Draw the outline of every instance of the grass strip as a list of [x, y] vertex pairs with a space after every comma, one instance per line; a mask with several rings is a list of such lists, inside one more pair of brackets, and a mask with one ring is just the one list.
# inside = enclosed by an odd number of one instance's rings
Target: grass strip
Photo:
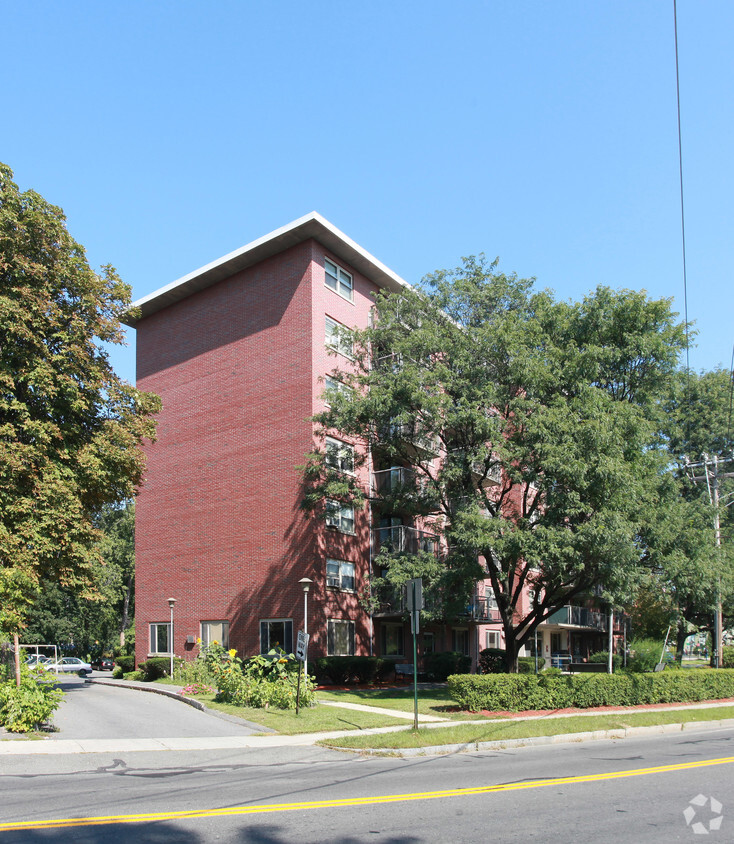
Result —
[[[412, 713], [414, 706], [414, 695], [412, 686], [401, 688], [352, 690], [346, 691], [335, 691], [319, 690], [316, 697], [320, 700], [362, 704]], [[439, 689], [419, 690], [418, 697], [418, 708], [419, 714], [436, 716], [448, 720], [465, 720], [469, 717], [482, 718], [480, 714], [468, 716], [466, 711], [460, 711], [455, 700], [451, 696], [446, 688]]]
[[563, 718], [549, 718], [460, 725], [436, 728], [423, 728], [379, 735], [353, 736], [323, 740], [318, 743], [325, 746], [359, 749], [387, 749], [418, 748], [452, 744], [469, 744], [614, 729], [641, 726], [650, 726], [701, 721], [716, 721], [734, 717], [734, 706], [706, 709], [672, 710], [653, 712], [627, 712]]

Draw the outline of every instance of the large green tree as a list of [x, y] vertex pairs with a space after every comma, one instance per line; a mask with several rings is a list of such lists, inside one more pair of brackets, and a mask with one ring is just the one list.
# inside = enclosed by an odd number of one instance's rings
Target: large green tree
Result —
[[[662, 431], [670, 458], [669, 471], [661, 481], [658, 497], [649, 511], [649, 523], [645, 530], [651, 579], [665, 596], [672, 610], [671, 622], [676, 632], [678, 659], [682, 658], [685, 638], [699, 629], [712, 629], [714, 615], [719, 600], [729, 624], [734, 618], [734, 507], [734, 478], [726, 476], [734, 473], [732, 415], [732, 373], [719, 369], [708, 372], [681, 372], [669, 382], [669, 388], [663, 404]], [[716, 541], [715, 529], [714, 486], [718, 482], [720, 542]]]
[[[410, 576], [425, 576], [433, 614], [448, 619], [466, 605], [478, 578], [490, 579], [505, 631], [508, 669], [515, 669], [518, 651], [542, 621], [560, 607], [598, 594], [601, 587], [611, 599], [628, 594], [639, 570], [641, 510], [653, 494], [662, 463], [656, 443], [658, 401], [677, 360], [684, 336], [667, 300], [652, 301], [643, 293], [600, 288], [579, 303], [556, 302], [549, 292], [534, 292], [532, 281], [504, 275], [482, 258], [469, 259], [454, 271], [440, 271], [426, 278], [422, 289], [377, 296], [373, 327], [352, 333], [353, 362], [336, 368], [332, 378], [351, 389], [329, 389], [329, 408], [317, 417], [323, 433], [366, 441], [372, 469], [411, 466], [399, 483], [377, 493], [373, 503], [381, 514], [399, 513], [441, 537], [439, 556], [430, 548], [382, 547], [372, 591], [398, 587]], [[343, 472], [326, 448], [312, 455], [306, 468], [306, 506], [322, 513], [324, 500], [363, 503], [367, 496], [355, 476]], [[521, 609], [521, 594], [529, 588], [534, 596], [529, 610]]]
[[99, 530], [94, 519], [106, 505], [133, 497], [143, 471], [142, 441], [155, 435], [153, 415], [159, 407], [158, 397], [137, 391], [113, 372], [104, 345], [123, 343], [120, 316], [130, 308], [130, 289], [109, 265], [97, 273], [89, 267], [83, 248], [69, 235], [62, 211], [33, 191], [20, 192], [8, 167], [0, 164], [0, 631], [19, 632], [41, 583], [46, 580], [74, 590], [78, 595], [90, 594], [94, 584], [93, 568], [99, 560]]

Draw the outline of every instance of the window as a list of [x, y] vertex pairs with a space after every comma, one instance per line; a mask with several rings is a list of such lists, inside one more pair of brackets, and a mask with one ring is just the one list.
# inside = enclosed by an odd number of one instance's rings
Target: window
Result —
[[355, 586], [355, 567], [354, 563], [339, 560], [327, 559], [326, 566], [326, 585], [344, 590], [354, 590]]
[[293, 624], [292, 620], [280, 619], [260, 620], [260, 652], [265, 655], [271, 650], [277, 647], [288, 653], [293, 652]]
[[354, 450], [353, 446], [341, 441], [327, 436], [325, 441], [326, 457], [326, 466], [333, 469], [351, 474], [354, 474]]
[[353, 392], [353, 390], [345, 384], [330, 376], [325, 376], [325, 389], [323, 398], [326, 404], [330, 404], [336, 394], [342, 394], [349, 397]]
[[203, 649], [214, 643], [219, 643], [224, 649], [229, 649], [229, 621], [203, 621], [201, 624], [201, 645]]
[[327, 287], [334, 291], [347, 300], [352, 301], [353, 297], [353, 280], [352, 276], [340, 267], [328, 259], [325, 259], [324, 263], [325, 273], [325, 283]]
[[350, 505], [346, 505], [333, 500], [326, 500], [326, 520], [327, 526], [335, 528], [344, 533], [354, 534], [354, 507]]
[[423, 634], [423, 655], [432, 654], [435, 652], [435, 640], [434, 633], [428, 632]]
[[348, 329], [341, 324], [327, 316], [325, 318], [325, 342], [326, 346], [347, 357], [351, 358], [353, 355], [353, 343]]
[[497, 649], [501, 648], [501, 635], [500, 631], [486, 631], [486, 639], [485, 648], [493, 648]]
[[336, 620], [330, 619], [327, 623], [327, 655], [332, 656], [353, 656], [355, 648], [355, 627], [354, 622], [350, 621]]
[[461, 654], [469, 655], [469, 630], [464, 628], [458, 629], [452, 629], [452, 650]]
[[170, 641], [170, 623], [152, 623], [150, 626], [150, 653], [157, 654], [171, 654]]
[[381, 626], [383, 631], [382, 640], [382, 655], [387, 656], [403, 656], [404, 652], [403, 639], [403, 628], [402, 624], [385, 624]]

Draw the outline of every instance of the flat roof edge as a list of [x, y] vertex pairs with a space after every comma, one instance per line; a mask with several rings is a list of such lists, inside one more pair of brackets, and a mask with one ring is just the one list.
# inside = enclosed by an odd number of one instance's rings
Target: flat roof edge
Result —
[[140, 320], [261, 261], [309, 239], [314, 239], [368, 278], [383, 288], [393, 291], [411, 287], [408, 283], [318, 213], [314, 211], [239, 248], [155, 291], [133, 302], [132, 307], [140, 310], [140, 315], [136, 318], [127, 313], [122, 319], [123, 323], [135, 327]]

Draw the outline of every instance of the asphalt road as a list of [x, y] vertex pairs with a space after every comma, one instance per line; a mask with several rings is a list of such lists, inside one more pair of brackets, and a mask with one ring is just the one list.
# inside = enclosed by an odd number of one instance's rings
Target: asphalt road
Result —
[[193, 707], [162, 695], [126, 688], [118, 688], [86, 682], [76, 676], [59, 677], [58, 685], [66, 694], [52, 720], [56, 730], [48, 734], [48, 740], [61, 739], [203, 737], [217, 736], [250, 735], [256, 731], [241, 723], [197, 710]]
[[[543, 842], [617, 844], [621, 842], [734, 841], [734, 730], [706, 730], [658, 737], [408, 759], [360, 757], [319, 748], [286, 747], [277, 749], [4, 757], [0, 761], [0, 817], [3, 822], [40, 821], [40, 828], [0, 831], [0, 844], [55, 842], [122, 844], [145, 842], [290, 844], [327, 842], [393, 844], [424, 842]], [[692, 829], [695, 823], [703, 824], [708, 836], [701, 840]], [[701, 794], [706, 800], [705, 807], [690, 803]], [[145, 724], [156, 719], [138, 712]], [[121, 697], [133, 692], [112, 689]]]

